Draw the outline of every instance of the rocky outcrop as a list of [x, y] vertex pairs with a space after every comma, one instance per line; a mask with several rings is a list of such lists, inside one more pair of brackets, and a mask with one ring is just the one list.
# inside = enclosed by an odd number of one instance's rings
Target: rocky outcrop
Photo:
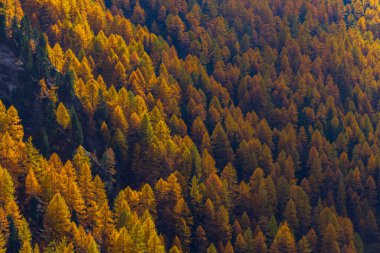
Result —
[[20, 75], [23, 70], [23, 63], [18, 59], [16, 57], [10, 48], [5, 45], [0, 44], [0, 97], [6, 104], [11, 102], [12, 93], [15, 89], [21, 85], [20, 79]]

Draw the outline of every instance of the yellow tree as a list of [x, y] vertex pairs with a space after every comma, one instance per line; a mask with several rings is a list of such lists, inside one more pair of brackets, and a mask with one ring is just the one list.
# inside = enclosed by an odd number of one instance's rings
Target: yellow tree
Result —
[[20, 253], [32, 253], [32, 246], [30, 242], [29, 241], [25, 241], [27, 242], [24, 242], [19, 252]]
[[25, 182], [26, 191], [29, 196], [39, 196], [41, 193], [42, 192], [41, 187], [36, 177], [33, 169], [31, 168], [28, 173], [26, 177]]
[[2, 235], [6, 238], [8, 238], [9, 234], [9, 222], [7, 218], [7, 215], [4, 209], [2, 208], [0, 208], [0, 234], [4, 234]]
[[153, 233], [149, 238], [147, 244], [148, 252], [151, 253], [163, 253], [165, 252], [165, 248], [162, 242], [159, 237], [156, 233]]
[[297, 251], [295, 241], [293, 234], [289, 228], [287, 223], [285, 222], [286, 223], [282, 224], [278, 231], [274, 240], [270, 248], [270, 253], [296, 253]]
[[71, 121], [69, 113], [63, 103], [60, 103], [56, 111], [56, 116], [58, 124], [60, 125], [65, 129], [69, 128], [70, 126]]
[[0, 231], [0, 253], [6, 253], [6, 247], [7, 241], [6, 236], [2, 233]]
[[128, 129], [128, 124], [125, 117], [124, 113], [121, 107], [120, 106], [116, 106], [115, 110], [112, 112], [111, 119], [112, 124], [115, 129], [117, 128], [121, 129], [124, 133], [126, 133]]
[[78, 181], [80, 189], [81, 189], [84, 200], [87, 206], [89, 205], [90, 201], [95, 201], [95, 195], [94, 190], [95, 192], [95, 186], [93, 181], [90, 167], [89, 163], [84, 163], [80, 168], [79, 175], [79, 179]]
[[10, 172], [12, 176], [16, 183], [17, 176], [21, 175], [23, 172], [23, 170], [21, 166], [19, 166], [21, 161], [20, 162], [21, 155], [20, 148], [22, 147], [23, 143], [15, 141], [8, 132], [4, 132], [6, 133], [1, 137], [0, 146], [0, 165], [6, 167]]
[[88, 243], [86, 252], [89, 253], [100, 253], [98, 246], [95, 241], [93, 237], [90, 234], [89, 236], [89, 243]]
[[21, 120], [20, 119], [17, 111], [15, 107], [14, 106], [10, 106], [7, 111], [7, 120], [8, 126], [7, 130], [11, 136], [14, 140], [21, 141], [24, 135], [24, 133], [22, 125], [20, 124]]
[[114, 85], [119, 86], [125, 86], [127, 82], [126, 79], [127, 79], [126, 70], [124, 66], [121, 62], [118, 62], [115, 67], [114, 73], [113, 75], [113, 79]]
[[99, 207], [99, 213], [98, 211], [99, 218], [96, 223], [93, 231], [95, 239], [102, 245], [104, 245], [104, 248], [108, 248], [110, 244], [110, 239], [112, 232], [113, 231], [115, 227], [114, 225], [113, 214], [108, 205], [108, 203], [104, 203], [103, 205]]
[[49, 45], [47, 46], [49, 58], [51, 62], [54, 66], [59, 72], [62, 72], [64, 64], [64, 53], [59, 43], [56, 43], [52, 49]]
[[112, 253], [125, 253], [130, 252], [131, 248], [131, 242], [130, 236], [127, 231], [125, 227], [122, 227], [120, 231], [117, 236], [116, 240], [112, 248]]
[[70, 210], [74, 210], [80, 222], [83, 223], [86, 218], [85, 208], [85, 204], [83, 199], [82, 194], [79, 189], [77, 181], [77, 174], [70, 161], [69, 161], [63, 166], [60, 181], [60, 189], [61, 193], [65, 199], [68, 206]]
[[99, 100], [99, 86], [97, 82], [93, 79], [92, 79], [88, 81], [86, 85], [86, 94], [82, 94], [86, 99], [87, 100], [85, 104], [87, 111], [91, 114], [89, 115], [94, 115], [95, 112], [100, 101]]
[[70, 219], [71, 215], [67, 205], [64, 199], [59, 192], [57, 193], [50, 202], [47, 209], [44, 219], [44, 227], [45, 235], [48, 241], [56, 240], [60, 240], [66, 235], [67, 235], [70, 229]]
[[1, 177], [0, 184], [0, 206], [4, 206], [8, 204], [9, 202], [14, 200], [14, 190], [15, 192], [13, 181], [8, 171], [0, 166], [0, 179]]
[[84, 229], [80, 224], [78, 228], [74, 222], [72, 222], [71, 225], [71, 230], [70, 232], [77, 251], [80, 252], [86, 252], [89, 243], [88, 238], [88, 237], [85, 230]]

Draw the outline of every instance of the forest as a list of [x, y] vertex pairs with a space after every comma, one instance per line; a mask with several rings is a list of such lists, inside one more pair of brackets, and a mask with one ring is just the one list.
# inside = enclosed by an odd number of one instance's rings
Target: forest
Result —
[[380, 251], [380, 194], [378, 190], [380, 181], [380, 0], [25, 0], [0, 0], [0, 49], [6, 52], [8, 61], [0, 60], [0, 253], [258, 253], [371, 253]]

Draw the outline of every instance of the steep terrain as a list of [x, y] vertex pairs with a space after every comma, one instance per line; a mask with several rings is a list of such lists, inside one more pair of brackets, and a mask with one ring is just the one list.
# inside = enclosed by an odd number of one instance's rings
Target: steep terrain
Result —
[[377, 251], [379, 238], [380, 196], [380, 74], [379, 5], [376, 1], [258, 0], [0, 0], [0, 41], [7, 45], [0, 48], [1, 95], [0, 114], [0, 252], [91, 252], [134, 252], [281, 253], [343, 253]]
[[0, 97], [3, 102], [8, 105], [11, 104], [12, 98], [12, 92], [21, 87], [22, 85], [20, 79], [20, 75], [22, 75], [23, 69], [23, 65], [20, 60], [16, 58], [11, 48], [0, 43]]

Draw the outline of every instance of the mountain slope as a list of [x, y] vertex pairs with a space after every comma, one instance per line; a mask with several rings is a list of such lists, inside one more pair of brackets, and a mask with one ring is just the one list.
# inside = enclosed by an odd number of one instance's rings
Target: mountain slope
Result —
[[4, 45], [0, 45], [0, 76], [1, 92], [0, 96], [3, 101], [9, 105], [12, 100], [12, 93], [16, 88], [21, 86], [20, 81], [20, 74], [23, 70], [22, 64], [15, 56], [10, 48]]
[[[379, 156], [379, 99], [380, 59], [377, 28], [378, 12], [376, 3], [332, 1], [164, 1], [38, 0], [2, 0], [1, 31], [7, 30], [4, 41], [17, 57], [2, 49], [5, 77], [15, 90], [10, 98], [9, 87], [3, 90], [6, 107], [0, 104], [0, 172], [5, 183], [0, 186], [0, 231], [0, 246], [10, 252], [29, 252], [33, 246], [47, 252], [217, 252], [364, 252], [364, 246], [378, 241], [380, 163]], [[22, 62], [23, 70], [17, 75], [16, 64]]]

